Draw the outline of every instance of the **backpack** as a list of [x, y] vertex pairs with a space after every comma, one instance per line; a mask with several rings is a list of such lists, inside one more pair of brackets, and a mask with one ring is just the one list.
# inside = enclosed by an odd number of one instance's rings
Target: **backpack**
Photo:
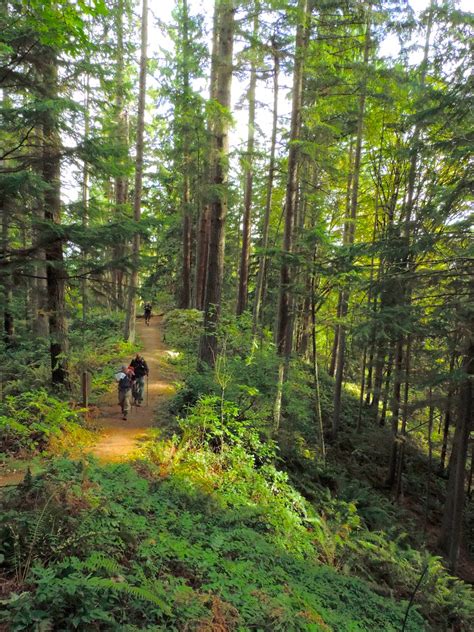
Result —
[[118, 384], [119, 388], [120, 391], [124, 391], [128, 390], [132, 388], [132, 382], [131, 378], [127, 375], [126, 375], [120, 379]]

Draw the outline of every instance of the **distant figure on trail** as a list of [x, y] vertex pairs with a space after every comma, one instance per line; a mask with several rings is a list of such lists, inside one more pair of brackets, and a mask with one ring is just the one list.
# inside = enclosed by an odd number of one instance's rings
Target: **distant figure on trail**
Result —
[[149, 326], [152, 313], [152, 306], [149, 302], [145, 304], [144, 308], [144, 312], [145, 322], [147, 326]]
[[122, 365], [121, 371], [116, 374], [115, 379], [118, 384], [118, 402], [121, 408], [123, 419], [126, 420], [131, 408], [132, 392], [134, 377], [134, 373], [132, 368], [125, 365]]
[[142, 406], [145, 383], [145, 376], [149, 376], [149, 368], [144, 358], [138, 352], [129, 365], [133, 368], [135, 378], [133, 392], [134, 405], [138, 406]]

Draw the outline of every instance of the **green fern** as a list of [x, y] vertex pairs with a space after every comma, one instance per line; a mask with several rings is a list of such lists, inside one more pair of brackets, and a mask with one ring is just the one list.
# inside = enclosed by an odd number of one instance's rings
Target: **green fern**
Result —
[[122, 578], [115, 579], [95, 577], [87, 577], [85, 581], [87, 586], [99, 589], [105, 589], [119, 593], [123, 593], [133, 598], [140, 599], [152, 603], [157, 606], [166, 614], [171, 615], [171, 608], [157, 595], [147, 588], [134, 586], [129, 583]]

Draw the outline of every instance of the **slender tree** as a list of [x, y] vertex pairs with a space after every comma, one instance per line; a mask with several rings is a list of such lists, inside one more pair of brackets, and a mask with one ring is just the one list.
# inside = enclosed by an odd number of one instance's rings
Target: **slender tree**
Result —
[[291, 125], [290, 129], [287, 184], [286, 185], [285, 210], [282, 262], [280, 269], [280, 289], [276, 338], [277, 349], [280, 359], [277, 388], [274, 410], [274, 419], [275, 429], [280, 428], [283, 386], [286, 381], [290, 357], [292, 350], [292, 340], [293, 324], [291, 310], [291, 257], [293, 249], [293, 238], [298, 199], [298, 172], [299, 168], [298, 155], [298, 143], [301, 131], [301, 112], [303, 97], [303, 87], [304, 63], [309, 31], [310, 6], [308, 0], [299, 0], [298, 7], [298, 23], [296, 32], [295, 53], [293, 76]]
[[[255, 130], [256, 93], [257, 77], [257, 61], [255, 57], [255, 52], [251, 50], [251, 59], [250, 82], [248, 93], [249, 112], [248, 117], [248, 133], [246, 153], [244, 162], [245, 168], [244, 207], [243, 219], [242, 242], [238, 290], [237, 307], [236, 309], [237, 315], [241, 315], [247, 308], [250, 251], [251, 219], [254, 170], [253, 164], [254, 160]], [[255, 42], [258, 34], [259, 3], [255, 1], [252, 38]]]
[[255, 334], [260, 322], [262, 309], [268, 259], [267, 251], [269, 243], [269, 233], [275, 171], [275, 163], [278, 115], [279, 83], [280, 57], [280, 52], [278, 47], [276, 35], [273, 35], [271, 42], [271, 52], [273, 60], [273, 101], [272, 128], [270, 148], [270, 155], [267, 180], [265, 204], [262, 233], [261, 246], [262, 253], [259, 258], [259, 262], [256, 283], [253, 317], [253, 328]]
[[146, 90], [148, 14], [148, 0], [143, 0], [142, 7], [141, 40], [141, 47], [137, 122], [136, 145], [134, 200], [134, 219], [136, 224], [133, 241], [132, 260], [133, 264], [129, 290], [124, 334], [125, 339], [133, 342], [135, 338], [136, 301], [139, 273], [140, 241], [139, 225], [141, 217], [141, 205], [143, 170], [144, 138], [144, 121]]

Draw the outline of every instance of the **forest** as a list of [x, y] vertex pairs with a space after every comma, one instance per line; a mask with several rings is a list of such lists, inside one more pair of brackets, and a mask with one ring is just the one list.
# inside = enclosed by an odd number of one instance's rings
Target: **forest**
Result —
[[474, 345], [473, 170], [473, 14], [462, 0], [0, 0], [0, 631], [173, 631], [470, 632], [474, 619], [474, 474], [473, 402]]

